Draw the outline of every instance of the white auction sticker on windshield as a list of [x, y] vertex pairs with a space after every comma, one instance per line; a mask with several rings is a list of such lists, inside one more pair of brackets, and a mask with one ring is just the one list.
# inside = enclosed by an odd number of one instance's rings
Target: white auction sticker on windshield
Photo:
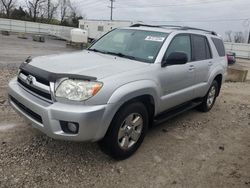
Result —
[[160, 37], [152, 36], [148, 36], [144, 39], [147, 41], [161, 42], [163, 42], [165, 38], [166, 37]]

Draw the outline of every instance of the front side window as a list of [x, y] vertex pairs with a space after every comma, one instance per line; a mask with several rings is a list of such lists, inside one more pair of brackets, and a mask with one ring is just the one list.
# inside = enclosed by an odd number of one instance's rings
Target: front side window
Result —
[[165, 60], [171, 53], [176, 52], [181, 52], [186, 54], [188, 58], [188, 62], [192, 61], [191, 60], [191, 43], [190, 36], [188, 35], [179, 35], [175, 37], [170, 44], [164, 57]]
[[137, 60], [150, 63], [153, 63], [159, 52], [164, 42], [168, 35], [168, 33], [159, 32], [153, 31], [149, 31], [129, 29], [117, 29], [112, 31], [100, 39], [93, 45], [88, 49], [98, 51], [104, 53], [116, 55], [123, 57]]

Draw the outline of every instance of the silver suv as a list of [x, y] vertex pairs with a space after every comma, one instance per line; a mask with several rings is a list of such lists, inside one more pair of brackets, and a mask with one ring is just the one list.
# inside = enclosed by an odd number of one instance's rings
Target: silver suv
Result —
[[33, 126], [52, 138], [73, 141], [98, 141], [101, 149], [116, 159], [125, 159], [134, 153], [140, 146], [150, 125], [162, 122], [171, 117], [184, 111], [195, 107], [204, 112], [209, 111], [213, 106], [217, 96], [219, 95], [221, 86], [225, 78], [227, 67], [227, 61], [223, 42], [219, 36], [214, 32], [194, 28], [171, 26], [157, 26], [136, 24], [130, 27], [116, 29], [108, 33], [93, 44], [86, 50], [69, 54], [47, 56], [27, 59], [20, 67], [17, 78], [12, 79], [9, 84], [9, 101], [13, 108], [32, 122]]

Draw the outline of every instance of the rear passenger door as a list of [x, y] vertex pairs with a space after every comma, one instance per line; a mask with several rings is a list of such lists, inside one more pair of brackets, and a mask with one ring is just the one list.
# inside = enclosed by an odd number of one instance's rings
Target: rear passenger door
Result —
[[206, 36], [193, 34], [191, 35], [192, 47], [192, 61], [195, 68], [195, 72], [194, 89], [194, 96], [195, 98], [204, 96], [204, 91], [206, 91], [207, 85], [209, 83], [207, 83], [209, 76], [210, 69], [214, 62], [213, 62], [211, 50], [208, 40]]

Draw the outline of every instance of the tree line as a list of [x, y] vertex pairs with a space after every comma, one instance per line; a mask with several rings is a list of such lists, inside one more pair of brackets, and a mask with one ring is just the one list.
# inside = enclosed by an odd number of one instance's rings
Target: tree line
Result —
[[5, 18], [22, 20], [26, 21], [30, 21], [44, 23], [67, 26], [78, 27], [78, 20], [85, 17], [80, 11], [75, 3], [70, 0], [24, 0], [26, 1], [20, 0], [0, 0], [0, 17]]
[[234, 32], [230, 30], [225, 32], [226, 37], [225, 41], [228, 42], [241, 43], [245, 43], [245, 42], [249, 43], [250, 41], [250, 33], [248, 31], [244, 34], [243, 32]]

